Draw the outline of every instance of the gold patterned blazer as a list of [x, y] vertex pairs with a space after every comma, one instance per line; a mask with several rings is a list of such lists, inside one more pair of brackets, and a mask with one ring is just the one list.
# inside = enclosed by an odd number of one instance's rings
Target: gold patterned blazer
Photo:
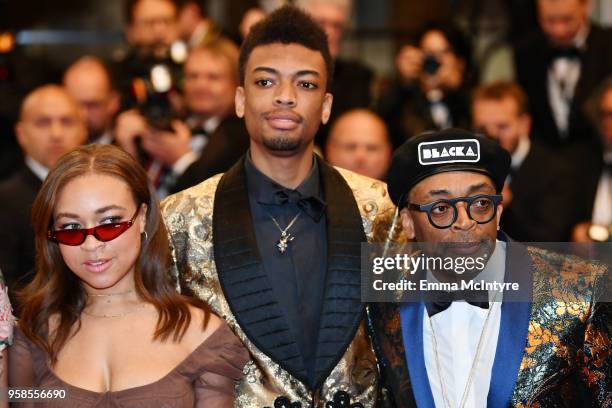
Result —
[[374, 407], [378, 396], [378, 369], [370, 338], [366, 332], [365, 309], [360, 300], [360, 244], [372, 238], [374, 223], [379, 219], [392, 217], [394, 210], [384, 183], [344, 170], [333, 168], [320, 160], [321, 179], [326, 203], [327, 235], [327, 280], [322, 311], [315, 367], [317, 378], [316, 384], [311, 390], [307, 385], [305, 369], [294, 338], [279, 304], [271, 295], [271, 285], [263, 270], [251, 219], [243, 160], [239, 160], [226, 174], [214, 176], [198, 185], [165, 199], [162, 204], [162, 210], [171, 240], [174, 261], [173, 272], [183, 292], [194, 294], [205, 301], [215, 313], [224, 318], [251, 353], [253, 359], [245, 368], [245, 375], [236, 387], [236, 407], [260, 408], [265, 407]]
[[[605, 266], [577, 258], [519, 244], [500, 233], [500, 239], [507, 241], [506, 282], [516, 282], [528, 290], [512, 301], [510, 292], [504, 294], [500, 330], [487, 401], [487, 407], [612, 407], [612, 304], [601, 301], [610, 283], [609, 272]], [[377, 303], [370, 308], [384, 385], [393, 395], [396, 407], [435, 407], [425, 367], [422, 340], [423, 302], [408, 303]]]

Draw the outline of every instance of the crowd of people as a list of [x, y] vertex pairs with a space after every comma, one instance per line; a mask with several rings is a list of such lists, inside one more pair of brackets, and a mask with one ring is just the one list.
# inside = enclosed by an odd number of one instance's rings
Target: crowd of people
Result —
[[[69, 401], [50, 401], [48, 406], [193, 406], [236, 407], [601, 406], [612, 403], [612, 312], [604, 301], [608, 273], [603, 265], [558, 256], [527, 246], [516, 249], [515, 242], [611, 241], [612, 228], [612, 32], [589, 19], [589, 0], [536, 0], [539, 30], [516, 42], [511, 62], [514, 78], [481, 83], [468, 36], [454, 24], [426, 23], [410, 43], [402, 44], [395, 59], [396, 74], [380, 92], [374, 92], [375, 72], [363, 63], [340, 56], [341, 43], [351, 15], [351, 0], [297, 0], [270, 13], [255, 7], [244, 14], [238, 39], [226, 32], [193, 0], [128, 0], [125, 11], [129, 52], [116, 62], [86, 54], [65, 68], [61, 82], [32, 88], [21, 101], [14, 128], [18, 148], [0, 174], [0, 267], [4, 281], [0, 306], [1, 387], [69, 390]], [[506, 282], [521, 268], [532, 270], [528, 301], [455, 302], [432, 312], [431, 302], [363, 304], [361, 297], [361, 252], [363, 242], [454, 242], [490, 247], [490, 260], [482, 274]], [[441, 156], [422, 156], [426, 145], [440, 146]], [[426, 270], [427, 280], [458, 279]], [[479, 153], [468, 160], [455, 153], [470, 148]]]

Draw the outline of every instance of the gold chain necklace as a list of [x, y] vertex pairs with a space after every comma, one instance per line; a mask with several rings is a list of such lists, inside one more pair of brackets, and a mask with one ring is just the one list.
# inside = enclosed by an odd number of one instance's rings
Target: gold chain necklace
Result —
[[[476, 354], [472, 363], [466, 384], [459, 407], [464, 408], [465, 407], [473, 379], [474, 374], [476, 370], [482, 349], [483, 340], [488, 327], [489, 318], [492, 312], [493, 307], [497, 299], [499, 292], [497, 291], [492, 300], [493, 305], [490, 305], [483, 327], [476, 350]], [[445, 407], [451, 408], [451, 406], [441, 372], [441, 368], [439, 360], [437, 342], [433, 325], [431, 321], [431, 317], [427, 317], [432, 334], [436, 367], [438, 372], [438, 376], [444, 401]]]
[[101, 315], [93, 314], [84, 310], [81, 312], [89, 316], [96, 318], [115, 318], [122, 317], [131, 314], [143, 309], [148, 305], [144, 302], [143, 304], [130, 311], [121, 313], [119, 314], [103, 314]]
[[128, 294], [134, 292], [134, 289], [132, 289], [122, 292], [113, 293], [105, 294], [101, 294], [87, 293], [87, 296], [92, 297], [107, 297], [118, 296]]

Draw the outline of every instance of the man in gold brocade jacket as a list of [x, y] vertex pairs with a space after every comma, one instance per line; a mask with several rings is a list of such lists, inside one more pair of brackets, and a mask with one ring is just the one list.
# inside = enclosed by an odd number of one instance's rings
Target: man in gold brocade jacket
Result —
[[194, 294], [208, 303], [213, 311], [225, 319], [252, 354], [252, 361], [246, 365], [244, 378], [236, 385], [236, 407], [313, 407], [336, 406], [375, 407], [378, 396], [378, 375], [377, 362], [364, 323], [365, 309], [360, 298], [360, 245], [372, 239], [374, 223], [392, 216], [394, 209], [383, 183], [345, 170], [333, 168], [313, 153], [313, 138], [320, 124], [328, 121], [333, 99], [327, 88], [334, 68], [324, 33], [310, 17], [295, 8], [283, 7], [252, 28], [242, 47], [240, 57], [240, 84], [236, 93], [236, 113], [245, 119], [250, 138], [250, 151], [228, 171], [166, 199], [162, 205], [173, 248], [174, 272], [183, 292]]

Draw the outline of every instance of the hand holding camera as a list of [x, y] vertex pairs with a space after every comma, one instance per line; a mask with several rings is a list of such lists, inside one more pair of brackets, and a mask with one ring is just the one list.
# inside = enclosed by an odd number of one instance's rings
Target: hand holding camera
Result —
[[151, 156], [160, 161], [166, 166], [171, 167], [182, 157], [191, 151], [191, 147], [190, 143], [191, 137], [191, 133], [188, 127], [180, 120], [174, 119], [169, 123], [173, 131], [161, 130], [153, 128], [142, 140], [142, 148]]
[[419, 81], [426, 91], [437, 89], [456, 89], [460, 87], [463, 80], [464, 63], [451, 52], [447, 51], [441, 54], [428, 53], [419, 48], [412, 45], [405, 45], [401, 49], [396, 58], [396, 66], [402, 80], [405, 85], [412, 85]]
[[396, 66], [403, 82], [408, 86], [418, 80], [422, 70], [424, 57], [423, 52], [417, 47], [410, 45], [405, 45], [400, 50], [396, 58]]

